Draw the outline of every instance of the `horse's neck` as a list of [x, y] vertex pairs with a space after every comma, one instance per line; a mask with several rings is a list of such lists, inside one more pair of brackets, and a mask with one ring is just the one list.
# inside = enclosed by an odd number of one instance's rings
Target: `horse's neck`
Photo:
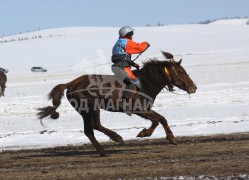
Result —
[[[155, 90], [151, 92], [148, 92], [148, 95], [152, 97], [150, 98], [156, 99], [157, 95], [161, 92], [166, 85], [165, 83], [165, 86], [163, 86], [155, 88], [154, 85], [152, 88]], [[150, 94], [149, 95], [149, 93], [150, 93]]]
[[[144, 74], [143, 74], [139, 76], [142, 84], [143, 92], [148, 95], [152, 98], [155, 99], [156, 97], [163, 89], [167, 84], [169, 82], [167, 82], [165, 78], [164, 80], [161, 76], [161, 78], [157, 78], [160, 77], [155, 74], [154, 75], [149, 77]], [[157, 71], [155, 71], [155, 73], [160, 73]], [[145, 83], [143, 85], [143, 82], [147, 82]]]

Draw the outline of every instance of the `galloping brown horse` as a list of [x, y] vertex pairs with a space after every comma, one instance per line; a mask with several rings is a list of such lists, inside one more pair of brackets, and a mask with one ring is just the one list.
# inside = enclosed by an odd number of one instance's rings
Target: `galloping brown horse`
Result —
[[168, 59], [172, 59], [168, 61], [151, 60], [145, 63], [142, 69], [133, 71], [136, 76], [140, 79], [143, 88], [138, 92], [131, 91], [132, 96], [129, 100], [121, 98], [124, 91], [128, 91], [124, 83], [113, 75], [84, 75], [68, 83], [58, 85], [49, 93], [49, 99], [52, 99], [53, 105], [39, 109], [38, 117], [42, 119], [48, 116], [54, 119], [58, 118], [59, 114], [56, 110], [60, 104], [65, 89], [67, 89], [66, 95], [68, 100], [83, 118], [84, 122], [84, 132], [101, 156], [106, 156], [106, 152], [95, 138], [93, 130], [94, 129], [102, 132], [108, 136], [113, 140], [120, 143], [124, 143], [122, 137], [115, 132], [101, 125], [100, 120], [100, 109], [116, 112], [126, 112], [128, 111], [141, 117], [150, 120], [153, 124], [147, 129], [143, 129], [138, 135], [138, 137], [146, 137], [151, 136], [156, 127], [161, 123], [166, 133], [166, 138], [171, 144], [176, 144], [174, 136], [168, 125], [167, 120], [161, 115], [151, 109], [156, 96], [168, 85], [175, 86], [189, 93], [195, 93], [197, 88], [194, 83], [181, 65], [182, 61], [176, 62], [171, 54], [163, 52], [163, 55]]
[[0, 97], [3, 96], [4, 96], [5, 89], [6, 87], [7, 77], [5, 73], [9, 72], [8, 71], [2, 68], [0, 68]]

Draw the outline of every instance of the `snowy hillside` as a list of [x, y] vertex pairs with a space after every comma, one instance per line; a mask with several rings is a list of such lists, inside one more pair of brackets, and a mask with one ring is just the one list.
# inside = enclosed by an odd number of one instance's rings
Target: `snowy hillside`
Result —
[[222, 20], [218, 20], [211, 23], [209, 24], [216, 25], [248, 25], [249, 21], [249, 19], [226, 19]]
[[[63, 70], [75, 70], [83, 68], [87, 66], [95, 66], [100, 63], [103, 64], [110, 63], [110, 59], [112, 47], [118, 36], [118, 28], [74, 27], [68, 28], [50, 29], [13, 36], [0, 38], [0, 47], [0, 56], [1, 66], [7, 68], [12, 72], [29, 72], [32, 66], [45, 66], [49, 71], [58, 69]], [[139, 42], [144, 41], [150, 42], [151, 46], [149, 50], [143, 54], [142, 59], [149, 57], [160, 56], [160, 50], [166, 50], [177, 54], [188, 54], [240, 50], [248, 47], [248, 26], [232, 26], [228, 28], [224, 26], [198, 25], [171, 25], [173, 26], [153, 27], [142, 27], [136, 28], [135, 33], [134, 40]]]
[[[117, 33], [119, 28], [115, 27], [67, 27], [69, 28], [50, 29], [0, 38], [0, 66], [9, 69], [6, 96], [0, 98], [0, 150], [11, 149], [36, 148], [72, 144], [80, 144], [90, 142], [83, 133], [83, 123], [81, 117], [72, 108], [64, 97], [60, 109], [61, 117], [57, 120], [44, 119], [46, 127], [42, 127], [36, 116], [36, 108], [49, 105], [46, 96], [55, 85], [67, 82], [83, 74], [90, 73], [100, 73], [111, 74], [110, 68], [111, 64], [110, 59], [112, 46], [118, 38]], [[176, 59], [183, 58], [183, 65], [198, 87], [197, 92], [189, 97], [185, 92], [177, 90], [178, 95], [162, 91], [157, 99], [153, 109], [166, 117], [175, 136], [200, 135], [239, 132], [249, 132], [249, 72], [249, 26], [240, 26], [234, 25], [229, 27], [216, 23], [216, 25], [175, 25], [159, 27], [136, 27], [134, 41], [150, 41], [151, 47], [136, 61], [140, 64], [152, 56], [161, 59], [160, 49], [174, 54]], [[125, 139], [135, 139], [137, 134], [144, 128], [150, 126], [150, 122], [142, 119], [135, 115], [131, 117], [124, 114], [101, 111], [102, 124], [120, 134]], [[42, 66], [48, 69], [48, 73], [30, 73], [31, 66]], [[166, 137], [163, 128], [159, 125], [151, 138]], [[97, 140], [108, 141], [108, 137], [96, 131]]]

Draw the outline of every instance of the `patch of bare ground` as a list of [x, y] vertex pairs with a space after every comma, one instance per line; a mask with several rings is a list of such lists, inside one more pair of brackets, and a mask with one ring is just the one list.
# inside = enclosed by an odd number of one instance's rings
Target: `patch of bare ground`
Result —
[[183, 178], [192, 179], [245, 179], [249, 178], [249, 133], [234, 134], [196, 137], [177, 137], [178, 145], [174, 146], [167, 143], [165, 139], [156, 139], [136, 140], [126, 141], [124, 146], [118, 145], [112, 142], [102, 143], [110, 156], [106, 157], [100, 157], [93, 147], [89, 144], [80, 146], [72, 146], [33, 150], [11, 151], [0, 153], [0, 179], [94, 179], [185, 179]]

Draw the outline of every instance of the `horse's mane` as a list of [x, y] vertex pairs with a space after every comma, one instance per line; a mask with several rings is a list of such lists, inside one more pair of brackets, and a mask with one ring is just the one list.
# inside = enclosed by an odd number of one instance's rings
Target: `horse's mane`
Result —
[[154, 67], [158, 67], [156, 68], [163, 66], [167, 66], [167, 67], [172, 65], [172, 61], [162, 61], [155, 58], [151, 59], [150, 59], [144, 62], [143, 61], [143, 65], [142, 70], [143, 68]]
[[168, 61], [158, 61], [160, 60], [153, 58], [155, 59], [151, 59], [143, 63], [143, 66], [139, 71], [137, 70], [134, 71], [134, 74], [139, 77], [140, 80], [142, 85], [143, 91], [146, 92], [154, 94], [156, 93], [156, 94], [160, 92], [169, 82], [168, 76], [165, 73], [164, 68], [166, 67], [170, 67], [172, 66], [172, 62]]

